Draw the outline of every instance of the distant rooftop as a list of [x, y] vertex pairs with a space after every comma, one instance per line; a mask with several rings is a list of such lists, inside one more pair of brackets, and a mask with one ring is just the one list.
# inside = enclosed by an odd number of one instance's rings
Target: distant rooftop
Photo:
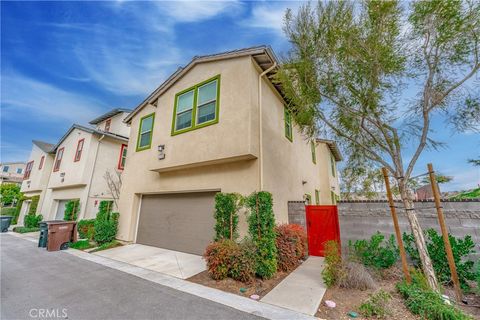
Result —
[[103, 121], [116, 115], [120, 113], [126, 112], [127, 113], [131, 113], [132, 111], [131, 109], [121, 108], [116, 108], [112, 110], [111, 110], [104, 114], [100, 116], [89, 122], [90, 124], [95, 125]]

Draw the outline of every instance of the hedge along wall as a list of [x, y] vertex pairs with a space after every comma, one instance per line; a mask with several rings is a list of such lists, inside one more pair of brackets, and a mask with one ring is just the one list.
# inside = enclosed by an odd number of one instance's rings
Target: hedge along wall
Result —
[[28, 213], [30, 215], [36, 215], [37, 211], [37, 209], [40, 197], [40, 196], [38, 195], [30, 197], [31, 201]]
[[[369, 238], [373, 234], [378, 231], [388, 236], [394, 233], [394, 229], [390, 211], [387, 201], [381, 200], [371, 201], [340, 201], [338, 205], [341, 239], [343, 246], [347, 245], [349, 240], [356, 240]], [[471, 257], [474, 261], [480, 258], [480, 199], [458, 201], [442, 200], [443, 211], [446, 219], [446, 224], [450, 234], [456, 237], [463, 237], [468, 234], [472, 236], [472, 239], [476, 245], [477, 254]], [[433, 228], [440, 232], [439, 224], [435, 206], [433, 201], [415, 201], [414, 203], [420, 223], [423, 229]], [[289, 202], [289, 222], [305, 225], [305, 207], [302, 201], [295, 202]], [[405, 211], [401, 202], [396, 202], [397, 210], [401, 232], [411, 233]]]

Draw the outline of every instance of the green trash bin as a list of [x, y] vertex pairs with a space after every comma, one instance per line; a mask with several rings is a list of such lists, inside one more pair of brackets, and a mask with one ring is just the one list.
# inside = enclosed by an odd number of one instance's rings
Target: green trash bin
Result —
[[39, 223], [40, 233], [38, 247], [46, 248], [47, 247], [48, 235], [48, 225], [46, 221], [43, 221]]
[[0, 220], [1, 224], [0, 229], [2, 233], [7, 232], [13, 218], [12, 216], [0, 216]]

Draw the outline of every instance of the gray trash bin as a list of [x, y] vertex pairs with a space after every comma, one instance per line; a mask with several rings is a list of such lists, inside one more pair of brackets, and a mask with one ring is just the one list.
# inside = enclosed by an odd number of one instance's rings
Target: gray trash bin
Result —
[[5, 232], [7, 232], [13, 218], [13, 216], [0, 216], [1, 225], [0, 228], [2, 233]]

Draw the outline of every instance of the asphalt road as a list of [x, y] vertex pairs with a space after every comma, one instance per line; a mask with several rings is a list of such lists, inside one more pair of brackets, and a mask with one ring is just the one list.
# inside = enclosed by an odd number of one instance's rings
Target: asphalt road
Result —
[[12, 319], [136, 319], [253, 319], [259, 320], [260, 318], [202, 298], [182, 292], [88, 261], [84, 260], [63, 252], [48, 252], [44, 249], [37, 248], [35, 243], [3, 233], [0, 237], [1, 306], [0, 315], [1, 320]]

